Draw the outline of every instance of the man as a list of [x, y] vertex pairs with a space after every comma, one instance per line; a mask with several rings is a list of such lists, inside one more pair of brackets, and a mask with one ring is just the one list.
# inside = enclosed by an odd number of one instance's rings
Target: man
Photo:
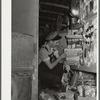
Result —
[[54, 88], [54, 86], [59, 85], [61, 85], [61, 80], [63, 73], [63, 65], [62, 63], [58, 63], [64, 58], [65, 58], [65, 53], [64, 53], [59, 56], [58, 53], [58, 52], [55, 48], [58, 44], [59, 46], [59, 40], [61, 39], [61, 35], [60, 37], [57, 32], [53, 32], [51, 33], [46, 37], [46, 41], [44, 45], [40, 48], [39, 53], [39, 65], [38, 69], [39, 69], [38, 73], [39, 73], [38, 75], [40, 83], [43, 85], [47, 86], [49, 88]]

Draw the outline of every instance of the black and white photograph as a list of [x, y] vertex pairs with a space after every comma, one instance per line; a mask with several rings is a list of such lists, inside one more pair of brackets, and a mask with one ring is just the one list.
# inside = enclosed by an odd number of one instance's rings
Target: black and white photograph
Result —
[[12, 71], [11, 78], [11, 100], [38, 100], [38, 93], [37, 95], [38, 89], [37, 91], [38, 87], [38, 68], [37, 63], [38, 59], [37, 55], [38, 35], [38, 4], [39, 6], [38, 0], [12, 0], [12, 29], [11, 38], [12, 42], [11, 47], [12, 51], [11, 52], [11, 73]]
[[96, 100], [97, 98], [97, 40], [98, 36], [97, 31], [97, 0], [39, 0], [39, 42], [38, 49], [39, 47], [38, 58], [38, 96], [39, 94], [38, 100]]
[[[98, 61], [99, 51], [98, 53], [99, 44], [98, 11], [98, 5], [99, 0], [12, 0], [5, 4], [6, 9], [11, 8], [10, 11], [4, 12], [2, 11], [3, 16], [5, 16], [5, 19], [2, 18], [2, 33], [2, 59], [1, 64], [2, 63], [1, 71], [2, 75], [1, 89], [1, 93], [2, 100], [98, 100], [98, 80], [99, 74]], [[3, 11], [5, 11], [3, 1], [2, 2]], [[7, 97], [10, 95], [12, 97]], [[3, 25], [6, 24], [6, 27]], [[4, 95], [7, 94], [8, 96]], [[8, 29], [5, 28], [8, 27]], [[9, 16], [6, 15], [11, 15]]]

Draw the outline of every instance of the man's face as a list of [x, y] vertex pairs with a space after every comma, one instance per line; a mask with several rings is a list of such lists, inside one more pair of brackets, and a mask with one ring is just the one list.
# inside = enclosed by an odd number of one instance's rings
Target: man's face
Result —
[[54, 40], [56, 41], [51, 41], [51, 46], [54, 47], [58, 45], [59, 45], [59, 40]]

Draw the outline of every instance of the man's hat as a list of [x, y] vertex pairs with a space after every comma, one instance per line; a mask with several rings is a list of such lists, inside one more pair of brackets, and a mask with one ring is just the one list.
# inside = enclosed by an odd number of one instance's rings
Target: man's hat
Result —
[[44, 39], [49, 40], [57, 40], [61, 39], [61, 36], [57, 34], [59, 33], [56, 31], [54, 32], [52, 32]]

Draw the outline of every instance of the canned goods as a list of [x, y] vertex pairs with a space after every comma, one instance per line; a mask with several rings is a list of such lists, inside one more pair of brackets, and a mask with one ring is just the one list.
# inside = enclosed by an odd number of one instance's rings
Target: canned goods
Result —
[[81, 85], [77, 86], [77, 87], [79, 94], [79, 96], [84, 97], [96, 97], [96, 86], [91, 86], [87, 85], [81, 86], [83, 85]]

